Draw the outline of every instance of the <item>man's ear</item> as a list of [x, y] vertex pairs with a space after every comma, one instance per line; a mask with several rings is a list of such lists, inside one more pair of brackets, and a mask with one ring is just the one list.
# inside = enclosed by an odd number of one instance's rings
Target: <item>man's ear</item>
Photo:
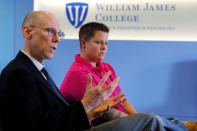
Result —
[[32, 37], [32, 28], [28, 26], [23, 26], [22, 31], [24, 38], [29, 39]]

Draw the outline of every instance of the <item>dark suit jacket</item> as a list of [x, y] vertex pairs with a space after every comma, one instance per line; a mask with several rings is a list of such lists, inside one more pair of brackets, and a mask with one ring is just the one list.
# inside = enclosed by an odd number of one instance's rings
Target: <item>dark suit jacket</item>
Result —
[[29, 58], [21, 52], [19, 52], [15, 59], [10, 62], [7, 66], [2, 72], [0, 78], [0, 108], [2, 117], [0, 118], [2, 119], [3, 131], [12, 131], [16, 130], [21, 131], [41, 131], [39, 130], [46, 131], [68, 131], [86, 129], [90, 127], [88, 119], [84, 109], [81, 102], [75, 103], [70, 105], [61, 100], [55, 92], [51, 88], [47, 81], [42, 75]]

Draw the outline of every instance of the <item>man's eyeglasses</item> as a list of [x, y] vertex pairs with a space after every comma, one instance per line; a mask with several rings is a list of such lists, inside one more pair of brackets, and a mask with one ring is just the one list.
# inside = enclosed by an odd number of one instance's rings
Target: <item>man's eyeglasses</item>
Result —
[[32, 25], [28, 26], [34, 28], [39, 28], [47, 32], [48, 32], [48, 36], [53, 37], [55, 37], [56, 34], [58, 34], [58, 35], [60, 39], [63, 39], [65, 35], [64, 32], [59, 32], [57, 33], [57, 32], [56, 29], [52, 28], [44, 28]]

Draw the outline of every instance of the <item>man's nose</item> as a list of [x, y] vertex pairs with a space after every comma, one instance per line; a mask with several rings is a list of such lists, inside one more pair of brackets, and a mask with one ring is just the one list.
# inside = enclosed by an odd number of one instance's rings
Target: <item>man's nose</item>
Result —
[[60, 38], [58, 34], [56, 33], [52, 40], [53, 40], [53, 42], [59, 43], [60, 42]]

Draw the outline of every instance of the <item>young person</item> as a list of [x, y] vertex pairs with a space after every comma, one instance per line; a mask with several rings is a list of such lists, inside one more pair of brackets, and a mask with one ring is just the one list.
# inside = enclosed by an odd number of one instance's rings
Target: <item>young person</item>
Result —
[[[108, 63], [102, 62], [105, 56], [107, 51], [108, 41], [108, 36], [109, 30], [107, 26], [101, 23], [91, 22], [84, 25], [80, 28], [79, 34], [80, 50], [80, 54], [75, 55], [75, 60], [72, 64], [63, 81], [60, 88], [60, 91], [64, 97], [70, 102], [75, 102], [80, 101], [83, 97], [86, 89], [87, 83], [87, 79], [88, 79], [87, 75], [89, 72], [92, 76], [93, 81], [92, 82], [93, 86], [96, 86], [106, 72], [110, 71], [111, 73], [109, 77], [105, 82], [104, 87], [112, 81], [117, 77], [115, 72], [113, 68]], [[145, 128], [141, 129], [137, 129], [140, 122], [141, 124], [141, 119], [135, 119], [134, 117], [139, 115], [142, 113], [137, 113], [131, 104], [125, 101], [123, 103], [106, 112], [101, 116], [93, 121], [93, 125], [102, 123], [106, 121], [110, 121], [109, 123], [120, 119], [125, 120], [129, 117], [130, 118], [134, 118], [131, 125], [136, 125], [136, 127], [128, 128], [129, 126], [121, 127], [123, 131], [130, 129], [133, 131], [137, 131], [146, 130]], [[165, 119], [153, 114], [146, 114], [149, 115], [154, 115], [157, 119], [161, 125], [154, 129], [147, 129], [150, 130], [169, 130], [176, 131], [187, 130], [185, 126], [179, 121], [174, 119], [172, 120]], [[104, 99], [110, 97], [114, 97], [121, 93], [121, 89], [119, 85], [114, 89], [111, 95], [102, 94]], [[99, 104], [95, 103], [95, 107]]]
[[[60, 88], [60, 91], [65, 98], [66, 99], [70, 102], [75, 102], [79, 101], [83, 98], [87, 85], [87, 78], [88, 80], [87, 74], [89, 73], [92, 75], [93, 79], [93, 86], [97, 85], [106, 72], [110, 71], [111, 72], [110, 77], [109, 77], [104, 85], [105, 86], [115, 79], [117, 77], [115, 72], [111, 65], [107, 64], [109, 63], [102, 62], [107, 52], [108, 40], [108, 36], [109, 30], [107, 26], [101, 23], [91, 22], [86, 24], [81, 27], [79, 32], [80, 50], [80, 54], [75, 55], [75, 62], [72, 64], [63, 81]], [[105, 119], [111, 120], [117, 118], [122, 117], [136, 113], [135, 109], [133, 107], [129, 102], [125, 101], [125, 102], [119, 105], [105, 114]], [[115, 89], [110, 96], [111, 97], [116, 96], [121, 93], [121, 89], [119, 85]], [[97, 105], [95, 102], [95, 106]]]

